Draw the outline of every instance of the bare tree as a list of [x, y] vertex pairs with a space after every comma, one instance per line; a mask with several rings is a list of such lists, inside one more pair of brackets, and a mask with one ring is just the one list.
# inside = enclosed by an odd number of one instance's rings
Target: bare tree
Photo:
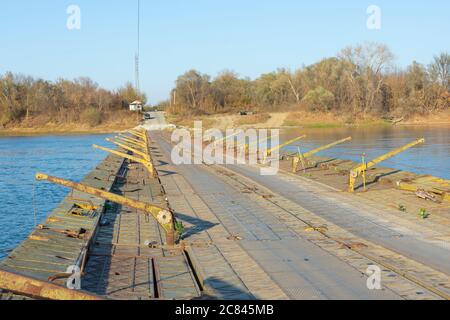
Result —
[[437, 82], [448, 90], [450, 91], [450, 55], [447, 53], [442, 53], [438, 56], [434, 56], [434, 61], [429, 67], [429, 71], [433, 80]]
[[363, 103], [362, 110], [365, 115], [367, 113], [375, 107], [374, 104], [375, 100], [380, 93], [384, 82], [383, 73], [388, 71], [392, 65], [394, 59], [394, 55], [386, 45], [375, 43], [366, 43], [366, 44], [353, 47], [348, 47], [342, 50], [338, 57], [343, 60], [348, 62], [355, 66], [355, 69], [350, 77], [351, 79], [358, 78], [362, 81], [361, 85], [365, 88], [359, 93], [363, 96], [358, 97]]

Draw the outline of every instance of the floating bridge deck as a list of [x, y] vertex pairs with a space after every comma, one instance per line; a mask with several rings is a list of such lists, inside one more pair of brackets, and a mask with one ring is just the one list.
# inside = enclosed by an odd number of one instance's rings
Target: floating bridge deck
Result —
[[[47, 219], [43, 226], [38, 228], [0, 264], [0, 269], [44, 281], [65, 273], [70, 266], [77, 265], [83, 268], [82, 290], [107, 298], [132, 300], [137, 299], [190, 299], [199, 297], [201, 293], [184, 251], [180, 248], [164, 249], [164, 233], [157, 222], [142, 212], [93, 197], [74, 190]], [[158, 178], [151, 177], [143, 166], [115, 156], [109, 156], [81, 182], [131, 199], [148, 201], [164, 206], [166, 202], [164, 192]], [[75, 205], [81, 202], [97, 206], [96, 214], [86, 211], [86, 216], [71, 214]], [[86, 231], [82, 238], [70, 237], [61, 231], [82, 229]], [[65, 285], [66, 278], [53, 281], [61, 285]]]
[[[98, 229], [101, 213], [105, 206], [106, 201], [75, 191], [70, 193], [50, 215], [42, 225], [42, 228], [38, 228], [18, 247], [4, 260], [0, 264], [1, 269], [21, 274], [46, 281], [50, 277], [66, 272], [69, 266], [80, 265], [85, 258], [84, 255]], [[120, 173], [124, 160], [114, 156], [109, 156], [88, 175], [84, 178], [83, 183], [108, 190], [112, 188], [116, 179], [116, 175]], [[97, 212], [81, 211], [77, 214], [70, 214], [79, 202], [98, 207]], [[79, 230], [83, 228], [86, 232], [78, 238], [69, 236], [61, 232], [67, 230]]]

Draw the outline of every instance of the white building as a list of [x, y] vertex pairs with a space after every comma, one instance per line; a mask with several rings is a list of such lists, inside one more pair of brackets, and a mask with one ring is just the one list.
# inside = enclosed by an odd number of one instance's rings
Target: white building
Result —
[[135, 111], [135, 112], [139, 111], [141, 112], [143, 111], [143, 107], [144, 107], [142, 102], [137, 100], [137, 101], [132, 102], [129, 106], [130, 110], [131, 111]]

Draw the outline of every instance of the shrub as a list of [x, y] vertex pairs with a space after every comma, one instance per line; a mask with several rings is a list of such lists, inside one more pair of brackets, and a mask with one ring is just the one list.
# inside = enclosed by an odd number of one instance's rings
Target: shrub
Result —
[[311, 111], [330, 111], [335, 98], [333, 93], [320, 86], [315, 89], [308, 92], [303, 99], [303, 101]]
[[85, 110], [84, 110], [81, 115], [81, 120], [86, 123], [91, 127], [97, 126], [98, 125], [102, 123], [102, 113], [97, 109], [93, 108], [89, 108]]

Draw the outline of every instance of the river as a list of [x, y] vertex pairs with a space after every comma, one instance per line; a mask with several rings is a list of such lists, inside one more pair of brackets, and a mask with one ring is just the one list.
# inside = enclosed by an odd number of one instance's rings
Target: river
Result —
[[318, 155], [326, 157], [350, 160], [361, 162], [362, 155], [366, 154], [366, 159], [370, 160], [409, 143], [420, 138], [426, 138], [426, 143], [404, 152], [382, 163], [381, 166], [408, 171], [420, 174], [429, 174], [443, 178], [450, 179], [450, 126], [435, 127], [419, 126], [405, 126], [387, 127], [342, 128], [308, 129], [301, 130], [297, 129], [282, 131], [280, 140], [286, 140], [304, 134], [308, 135], [305, 139], [286, 148], [285, 151], [292, 152], [297, 152], [299, 147], [303, 153], [317, 147], [322, 146], [349, 136], [353, 138], [351, 142], [343, 144], [322, 152]]
[[0, 137], [0, 167], [3, 168], [0, 173], [0, 260], [28, 236], [35, 226], [35, 220], [39, 225], [68, 193], [68, 189], [50, 184], [35, 181], [34, 176], [37, 171], [42, 172], [76, 181], [80, 181], [87, 174], [107, 155], [103, 152], [92, 149], [92, 144], [109, 145], [103, 140], [108, 136], [102, 135], [88, 135], [84, 136], [54, 136], [32, 137]]

